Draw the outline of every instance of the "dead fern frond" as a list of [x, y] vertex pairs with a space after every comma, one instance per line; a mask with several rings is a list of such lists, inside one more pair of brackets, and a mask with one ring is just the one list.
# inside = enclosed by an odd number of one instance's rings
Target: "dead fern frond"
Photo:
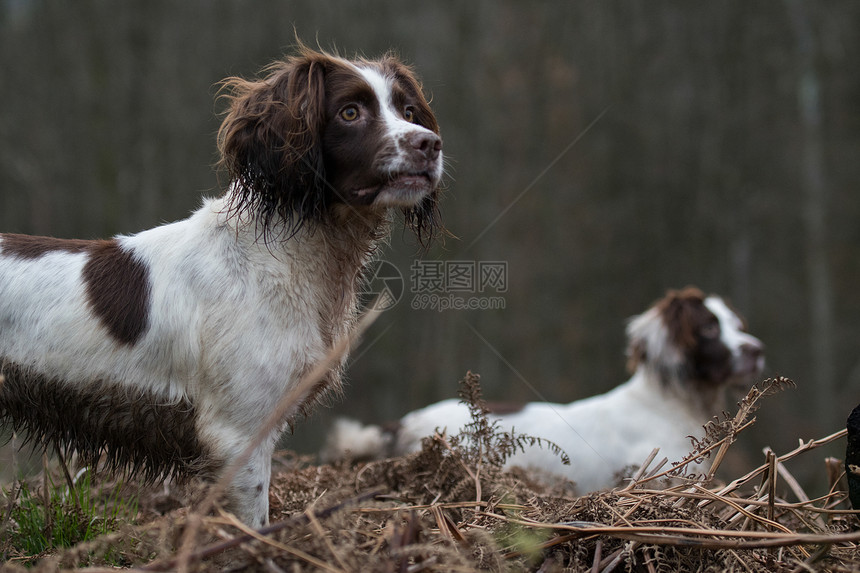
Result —
[[499, 471], [513, 454], [528, 447], [545, 447], [554, 454], [560, 456], [565, 465], [570, 465], [570, 459], [560, 446], [549, 440], [524, 434], [517, 434], [513, 431], [502, 430], [498, 420], [489, 420], [490, 411], [483, 399], [479, 375], [469, 371], [460, 383], [459, 396], [469, 409], [472, 421], [466, 425], [459, 435], [457, 443], [477, 463], [483, 463]]

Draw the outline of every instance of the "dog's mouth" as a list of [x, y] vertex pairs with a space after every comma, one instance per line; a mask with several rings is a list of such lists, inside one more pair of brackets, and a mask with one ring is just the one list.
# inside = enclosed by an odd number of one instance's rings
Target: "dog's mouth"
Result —
[[353, 196], [360, 203], [384, 207], [407, 207], [414, 206], [431, 193], [436, 184], [436, 179], [427, 172], [407, 172], [390, 175], [386, 180], [374, 185], [359, 188], [352, 191]]
[[765, 360], [763, 356], [754, 357], [742, 355], [736, 359], [729, 384], [733, 387], [746, 390], [754, 383], [760, 381], [756, 379], [763, 373]]

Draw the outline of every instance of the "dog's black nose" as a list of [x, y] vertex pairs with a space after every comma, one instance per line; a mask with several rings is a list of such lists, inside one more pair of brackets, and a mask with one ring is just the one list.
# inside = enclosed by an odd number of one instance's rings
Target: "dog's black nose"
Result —
[[763, 344], [743, 343], [740, 348], [742, 354], [752, 359], [757, 359], [764, 354]]
[[442, 148], [442, 141], [440, 137], [433, 133], [423, 132], [410, 135], [409, 142], [412, 148], [422, 157], [433, 162], [437, 159]]

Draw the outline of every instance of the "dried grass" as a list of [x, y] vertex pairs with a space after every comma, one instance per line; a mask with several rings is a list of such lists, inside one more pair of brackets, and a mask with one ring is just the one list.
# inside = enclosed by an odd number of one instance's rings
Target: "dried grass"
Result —
[[[150, 571], [214, 569], [264, 571], [524, 571], [860, 571], [858, 518], [848, 508], [842, 479], [830, 460], [832, 489], [823, 496], [808, 496], [784, 465], [787, 461], [806, 456], [822, 445], [843, 439], [845, 430], [802, 444], [781, 456], [768, 451], [762, 465], [724, 485], [716, 482], [712, 475], [740, 432], [749, 426], [763, 398], [793, 384], [784, 377], [767, 381], [747, 394], [736, 415], [711, 422], [685, 462], [672, 467], [652, 466], [653, 455], [625, 488], [578, 497], [563, 489], [533, 482], [525, 471], [502, 471], [505, 459], [518, 448], [532, 443], [532, 437], [507, 435], [486, 420], [477, 376], [469, 373], [463, 381], [464, 396], [473, 408], [473, 424], [461, 435], [428, 437], [421, 452], [404, 457], [357, 465], [297, 466], [274, 474], [271, 491], [272, 525], [253, 532], [219, 509], [214, 515], [191, 517], [185, 509], [175, 509], [166, 515], [43, 559], [36, 569], [90, 566], [91, 570], [107, 565], [104, 555], [121, 553], [125, 563]], [[687, 475], [685, 466], [704, 455], [714, 456], [713, 469], [706, 475]], [[190, 552], [181, 553], [180, 540], [194, 530]], [[666, 489], [655, 487], [669, 477], [675, 483]], [[199, 499], [205, 495], [199, 489], [190, 492]], [[793, 501], [781, 497], [779, 492], [789, 492]]]

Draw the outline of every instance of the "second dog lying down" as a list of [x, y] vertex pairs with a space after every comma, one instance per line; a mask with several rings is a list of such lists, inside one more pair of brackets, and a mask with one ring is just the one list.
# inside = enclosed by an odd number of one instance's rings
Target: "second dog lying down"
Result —
[[[615, 486], [622, 472], [643, 463], [654, 448], [660, 448], [659, 456], [677, 462], [691, 451], [690, 436], [701, 436], [703, 425], [722, 409], [723, 391], [729, 386], [750, 385], [764, 368], [763, 343], [745, 332], [743, 320], [717, 296], [706, 297], [694, 287], [671, 292], [642, 314], [632, 319], [627, 328], [629, 365], [634, 374], [627, 382], [604, 394], [566, 404], [533, 402], [514, 412], [492, 414], [501, 429], [549, 440], [560, 446], [572, 459], [568, 467], [547, 448], [531, 447], [509, 459], [508, 464], [534, 468], [573, 480], [581, 493]], [[405, 415], [392, 432], [376, 426], [362, 426], [353, 420], [339, 419], [329, 437], [323, 457], [329, 459], [340, 457], [375, 458], [419, 451], [421, 439], [439, 429], [453, 434], [471, 421], [467, 406], [451, 398]]]

